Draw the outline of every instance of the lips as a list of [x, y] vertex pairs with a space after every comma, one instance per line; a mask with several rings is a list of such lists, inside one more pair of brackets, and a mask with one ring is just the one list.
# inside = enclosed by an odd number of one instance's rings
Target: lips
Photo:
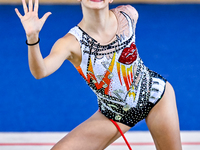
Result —
[[104, 0], [91, 0], [89, 1], [96, 2], [102, 2]]
[[130, 47], [128, 47], [123, 50], [121, 55], [118, 61], [121, 63], [128, 65], [132, 64], [137, 58], [137, 51], [136, 46], [133, 42]]

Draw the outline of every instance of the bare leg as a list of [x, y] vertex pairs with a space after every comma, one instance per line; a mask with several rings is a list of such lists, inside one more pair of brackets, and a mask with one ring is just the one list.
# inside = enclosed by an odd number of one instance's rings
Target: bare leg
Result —
[[[96, 112], [95, 114], [83, 123], [77, 127], [68, 134], [51, 149], [54, 150], [102, 150], [107, 147], [110, 143], [120, 137], [120, 134], [117, 129], [113, 124], [112, 122], [99, 112]], [[127, 126], [119, 123], [119, 125], [123, 132], [127, 131], [131, 128]]]
[[154, 140], [157, 150], [182, 150], [181, 142], [180, 137], [179, 121], [178, 116], [176, 105], [175, 96], [174, 91], [171, 85], [167, 82], [166, 87], [166, 89], [163, 98], [158, 103], [150, 112], [146, 119], [146, 122]]

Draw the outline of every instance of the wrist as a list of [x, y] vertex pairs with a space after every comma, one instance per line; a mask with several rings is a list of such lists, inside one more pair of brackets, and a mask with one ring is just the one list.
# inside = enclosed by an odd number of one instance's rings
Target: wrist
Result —
[[26, 35], [27, 39], [27, 43], [32, 44], [38, 42], [39, 38], [39, 34], [35, 34], [31, 35]]
[[28, 43], [27, 39], [26, 42], [26, 44], [29, 46], [33, 46], [38, 44], [40, 42], [40, 38], [38, 38], [38, 41], [34, 43]]

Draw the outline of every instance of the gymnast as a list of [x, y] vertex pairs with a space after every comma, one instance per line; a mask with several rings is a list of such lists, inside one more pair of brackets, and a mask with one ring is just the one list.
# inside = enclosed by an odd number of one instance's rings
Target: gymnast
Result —
[[180, 136], [179, 121], [178, 116], [174, 91], [170, 83], [162, 76], [146, 67], [139, 55], [135, 42], [135, 30], [138, 18], [138, 13], [135, 8], [130, 5], [122, 5], [110, 10], [109, 5], [114, 0], [78, 0], [81, 4], [83, 16], [82, 20], [70, 30], [67, 34], [56, 41], [48, 56], [44, 58], [42, 57], [39, 44], [40, 41], [39, 34], [46, 20], [52, 12], [47, 12], [40, 20], [38, 17], [39, 0], [29, 0], [28, 7], [25, 0], [22, 0], [24, 15], [22, 15], [16, 7], [16, 13], [20, 19], [26, 33], [28, 49], [28, 55], [30, 70], [33, 76], [37, 79], [43, 78], [53, 73], [67, 60], [71, 62], [97, 97], [98, 109], [91, 117], [74, 129], [56, 144], [51, 150], [103, 150], [122, 135], [130, 150], [131, 148], [124, 135], [127, 131], [144, 118], [153, 138], [157, 150], [182, 150]]

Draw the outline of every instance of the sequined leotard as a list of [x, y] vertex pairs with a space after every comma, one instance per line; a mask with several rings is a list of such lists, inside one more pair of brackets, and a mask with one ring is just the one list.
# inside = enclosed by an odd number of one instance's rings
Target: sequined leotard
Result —
[[139, 56], [138, 51], [135, 44], [135, 30], [136, 22], [133, 18], [130, 10], [136, 11], [131, 5], [124, 6], [118, 7], [112, 10], [116, 16], [118, 23], [118, 30], [114, 41], [106, 45], [102, 45], [97, 41], [91, 37], [84, 31], [80, 27], [76, 26], [68, 32], [76, 37], [80, 44], [82, 52], [82, 60], [81, 64], [77, 69], [78, 71], [86, 81], [87, 83], [97, 96], [98, 101], [99, 109], [106, 117], [115, 121], [120, 122], [129, 126], [132, 127], [138, 122], [146, 117], [150, 111], [161, 98], [164, 92], [165, 88], [166, 81], [163, 77], [147, 68]]

